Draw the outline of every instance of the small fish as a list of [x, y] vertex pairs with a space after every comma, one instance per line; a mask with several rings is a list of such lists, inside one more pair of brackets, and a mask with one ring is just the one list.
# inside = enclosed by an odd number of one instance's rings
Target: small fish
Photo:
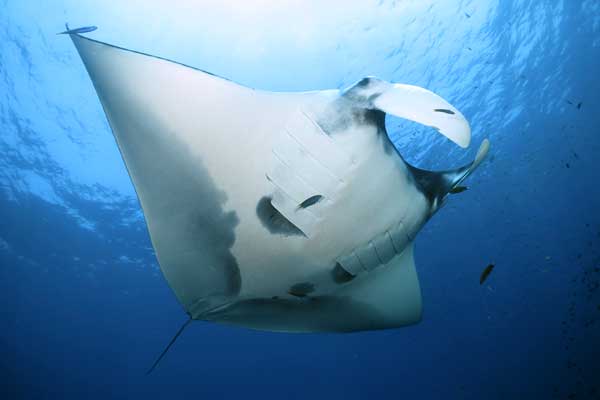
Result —
[[297, 210], [300, 209], [304, 209], [309, 207], [319, 202], [323, 199], [323, 195], [315, 195], [303, 201], [302, 203], [298, 205]]
[[566, 100], [566, 101], [569, 105], [573, 105], [573, 102], [569, 100]]
[[450, 189], [449, 193], [454, 194], [456, 194], [464, 192], [464, 191], [468, 190], [468, 187], [466, 186], [457, 186], [451, 189]]
[[483, 271], [481, 274], [480, 279], [480, 285], [482, 285], [490, 274], [494, 268], [496, 266], [493, 264], [489, 264]]
[[472, 48], [471, 47], [467, 47], [468, 50], [471, 51], [472, 51]]
[[568, 163], [565, 164], [566, 168], [570, 168], [570, 164]]
[[466, 12], [464, 13], [467, 18], [471, 18], [471, 15], [468, 13]]
[[579, 102], [577, 105], [577, 109], [581, 109], [582, 103], [583, 102]]
[[57, 34], [76, 34], [87, 33], [92, 32], [98, 29], [96, 26], [86, 26], [88, 27], [84, 27], [73, 29], [68, 29], [68, 27], [67, 26], [67, 30], [59, 33]]

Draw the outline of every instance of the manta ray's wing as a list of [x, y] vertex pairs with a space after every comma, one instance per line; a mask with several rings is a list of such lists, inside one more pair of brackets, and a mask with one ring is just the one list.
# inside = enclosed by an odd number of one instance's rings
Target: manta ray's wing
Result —
[[[257, 91], [181, 64], [99, 42], [76, 34], [70, 35], [88, 71], [106, 114], [142, 206], [152, 242], [163, 273], [177, 297], [188, 313], [195, 315], [221, 304], [238, 295], [241, 289], [240, 257], [234, 246], [250, 259], [248, 265], [260, 264], [261, 252], [269, 252], [253, 242], [266, 235], [261, 227], [243, 222], [255, 219], [256, 202], [270, 189], [265, 175], [270, 161], [272, 136], [283, 129], [287, 117], [308, 94], [281, 94]], [[252, 292], [253, 283], [261, 284], [250, 275], [244, 286]]]

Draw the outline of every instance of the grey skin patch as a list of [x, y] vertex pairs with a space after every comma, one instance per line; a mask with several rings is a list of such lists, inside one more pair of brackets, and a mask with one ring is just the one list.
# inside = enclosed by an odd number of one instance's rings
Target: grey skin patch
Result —
[[[352, 127], [358, 126], [367, 128], [367, 134], [371, 134], [370, 130], [381, 138], [384, 152], [388, 155], [395, 153], [395, 148], [389, 139], [385, 125], [385, 112], [375, 109], [369, 108], [370, 100], [360, 97], [360, 94], [354, 91], [346, 93], [332, 103], [328, 110], [321, 114], [316, 122], [317, 122], [324, 132], [329, 135], [342, 134]], [[380, 95], [379, 94], [371, 94], [371, 97]]]
[[378, 134], [382, 141], [383, 149], [386, 155], [390, 155], [398, 151], [397, 150], [389, 138], [386, 128], [385, 123], [385, 112], [378, 110], [365, 110], [365, 121], [372, 125], [376, 127]]
[[426, 196], [431, 208], [436, 203], [436, 199], [438, 204], [448, 192], [452, 185], [444, 175], [445, 174], [432, 171], [423, 170], [406, 163], [410, 172], [412, 173], [415, 182], [420, 191]]
[[382, 139], [382, 143], [385, 154], [390, 155], [396, 151], [388, 136], [385, 126], [385, 112], [378, 109], [373, 106], [373, 102], [382, 94], [382, 81], [376, 78], [370, 77], [365, 77], [348, 89], [342, 93], [340, 97], [332, 104], [330, 112], [326, 113], [319, 119], [318, 123], [326, 133], [332, 135], [346, 130], [353, 126], [362, 126], [372, 128]]
[[307, 199], [302, 202], [298, 207], [298, 209], [305, 209], [319, 202], [323, 199], [323, 195], [314, 195]]
[[390, 88], [390, 83], [386, 82], [374, 77], [365, 77], [355, 84], [342, 92], [342, 97], [349, 100], [356, 106], [372, 110], [378, 108], [373, 106], [373, 102], [385, 91]]
[[333, 280], [336, 284], [343, 284], [351, 281], [356, 277], [350, 273], [343, 268], [338, 262], [331, 271], [331, 276]]
[[256, 209], [256, 213], [263, 226], [272, 234], [280, 234], [286, 236], [305, 236], [303, 232], [278, 211], [271, 203], [271, 197], [265, 196], [258, 201]]
[[166, 279], [187, 311], [196, 303], [211, 307], [211, 302], [236, 296], [241, 288], [241, 277], [238, 263], [231, 250], [236, 240], [235, 228], [239, 223], [237, 212], [223, 209], [227, 199], [226, 193], [220, 189], [201, 159], [194, 155], [184, 143], [150, 112], [145, 119], [132, 119], [126, 114], [114, 113], [111, 121], [114, 126], [128, 125], [132, 132], [144, 132], [144, 135], [124, 134], [120, 131], [115, 131], [115, 136], [140, 200], [154, 248]]
[[311, 293], [315, 291], [315, 285], [309, 282], [301, 282], [303, 283], [299, 283], [292, 285], [288, 291], [289, 294], [296, 297], [304, 297]]
[[447, 109], [434, 109], [435, 112], [439, 112], [453, 115], [456, 113], [451, 110]]
[[215, 312], [206, 314], [199, 319], [232, 324], [237, 324], [256, 329], [276, 331], [309, 332], [348, 332], [364, 330], [386, 329], [380, 322], [385, 319], [375, 307], [347, 296], [332, 296], [328, 295], [303, 298], [256, 298], [236, 301], [230, 305]]

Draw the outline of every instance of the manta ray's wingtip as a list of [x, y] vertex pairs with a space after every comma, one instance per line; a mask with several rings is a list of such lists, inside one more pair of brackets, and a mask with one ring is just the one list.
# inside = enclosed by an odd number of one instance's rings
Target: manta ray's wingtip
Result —
[[88, 26], [72, 29], [70, 29], [68, 23], [65, 23], [65, 31], [57, 33], [57, 35], [68, 34], [68, 35], [75, 34], [87, 33], [92, 32], [98, 29], [97, 26]]

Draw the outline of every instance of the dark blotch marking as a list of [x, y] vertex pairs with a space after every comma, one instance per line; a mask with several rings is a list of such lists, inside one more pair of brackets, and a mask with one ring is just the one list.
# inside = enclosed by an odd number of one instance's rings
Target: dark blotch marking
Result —
[[373, 80], [374, 79], [370, 77], [366, 77], [362, 79], [359, 82], [354, 85], [354, 87], [365, 87], [369, 86], [372, 82]]
[[454, 185], [454, 177], [460, 176], [467, 170], [468, 166], [463, 167], [453, 171], [440, 171], [440, 172], [424, 170], [413, 166], [407, 163], [408, 168], [421, 192], [424, 194], [431, 205], [434, 203], [436, 198], [441, 201]]
[[302, 283], [293, 284], [288, 291], [289, 294], [296, 297], [304, 297], [311, 293], [315, 291], [315, 285], [309, 282], [300, 282]]
[[271, 233], [275, 234], [279, 234], [287, 236], [305, 236], [303, 232], [278, 211], [271, 203], [271, 197], [265, 196], [258, 201], [256, 209], [256, 213], [263, 226]]
[[452, 110], [446, 109], [434, 109], [435, 112], [439, 112], [453, 115], [455, 114]]
[[371, 104], [379, 97], [380, 97], [382, 93], [381, 92], [377, 92], [372, 94], [367, 98], [368, 103]]
[[[151, 239], [156, 253], [161, 255], [160, 260], [162, 267], [179, 272], [164, 274], [188, 313], [199, 313], [205, 307], [210, 307], [213, 300], [236, 296], [240, 291], [242, 283], [238, 262], [231, 250], [236, 240], [236, 228], [240, 222], [236, 211], [225, 211], [227, 195], [205, 167], [201, 159], [190, 151], [186, 143], [182, 141], [154, 114], [150, 113], [144, 118], [135, 118], [127, 121], [130, 132], [144, 132], [144, 136], [114, 131], [121, 153], [126, 155], [127, 165], [138, 193], [142, 190], [144, 195], [141, 204], [146, 218]], [[182, 257], [170, 247], [176, 242], [180, 249], [195, 249], [195, 253]], [[125, 121], [117, 119], [113, 123], [118, 125]]]
[[383, 147], [385, 154], [390, 155], [397, 151], [389, 138], [385, 125], [385, 119], [386, 115], [383, 111], [377, 110], [373, 110], [365, 109], [363, 112], [363, 116], [361, 122], [370, 125], [375, 126], [377, 130], [377, 134], [381, 137], [382, 141]]
[[341, 284], [346, 283], [351, 281], [356, 277], [350, 273], [343, 268], [339, 263], [336, 263], [335, 267], [331, 270], [331, 274], [333, 281], [337, 284]]
[[317, 203], [323, 199], [323, 196], [321, 195], [314, 195], [307, 199], [302, 202], [298, 207], [298, 209], [305, 209]]

